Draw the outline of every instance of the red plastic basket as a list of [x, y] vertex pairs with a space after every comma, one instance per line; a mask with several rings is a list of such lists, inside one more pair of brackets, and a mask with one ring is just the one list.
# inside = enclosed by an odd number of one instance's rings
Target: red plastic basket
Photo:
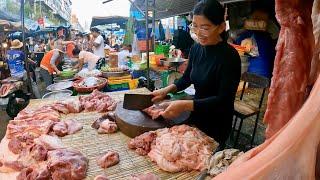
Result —
[[103, 78], [97, 78], [103, 81], [101, 84], [95, 86], [89, 87], [83, 87], [79, 86], [79, 83], [84, 79], [80, 79], [74, 82], [73, 84], [73, 88], [79, 93], [89, 93], [95, 90], [95, 89], [100, 90], [104, 88], [107, 84], [107, 79]]

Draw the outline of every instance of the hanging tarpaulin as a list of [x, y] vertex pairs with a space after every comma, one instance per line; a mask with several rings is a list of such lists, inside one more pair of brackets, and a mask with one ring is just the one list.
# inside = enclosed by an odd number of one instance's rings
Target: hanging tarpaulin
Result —
[[126, 45], [132, 44], [133, 40], [134, 32], [134, 19], [131, 17], [128, 19], [126, 32], [124, 40], [124, 44], [128, 44]]
[[159, 39], [160, 41], [164, 41], [165, 39], [165, 35], [164, 28], [160, 20], [159, 25]]

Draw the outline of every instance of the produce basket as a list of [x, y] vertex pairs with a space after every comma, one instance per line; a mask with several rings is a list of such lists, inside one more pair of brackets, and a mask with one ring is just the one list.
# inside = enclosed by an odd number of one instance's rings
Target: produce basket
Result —
[[107, 79], [103, 78], [97, 78], [103, 82], [95, 86], [88, 87], [84, 87], [79, 85], [83, 80], [83, 79], [78, 80], [73, 83], [73, 88], [79, 93], [89, 93], [95, 90], [95, 89], [100, 90], [104, 88], [107, 84]]

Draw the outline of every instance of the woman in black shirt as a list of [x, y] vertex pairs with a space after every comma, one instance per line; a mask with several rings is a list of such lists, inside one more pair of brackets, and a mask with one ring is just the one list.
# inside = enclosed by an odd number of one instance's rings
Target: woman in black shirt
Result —
[[193, 32], [198, 42], [193, 46], [190, 51], [188, 66], [182, 78], [174, 84], [162, 89], [153, 92], [154, 97], [152, 101], [157, 102], [163, 100], [168, 93], [184, 90], [193, 83], [196, 91], [194, 100], [180, 100], [169, 103], [165, 111], [161, 114], [164, 118], [171, 119], [178, 116], [185, 111], [192, 111], [191, 120], [191, 124], [195, 125], [200, 129], [213, 138], [223, 147], [231, 131], [235, 96], [240, 79], [241, 73], [241, 61], [237, 51], [226, 42], [226, 26], [224, 18], [224, 9], [218, 1], [214, 0], [206, 0], [198, 3], [195, 7], [193, 13], [193, 21], [190, 27], [192, 34]]

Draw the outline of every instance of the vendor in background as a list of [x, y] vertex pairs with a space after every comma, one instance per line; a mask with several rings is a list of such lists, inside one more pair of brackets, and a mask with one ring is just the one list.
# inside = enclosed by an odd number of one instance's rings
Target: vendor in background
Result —
[[100, 33], [100, 30], [97, 28], [91, 28], [91, 32], [94, 38], [93, 41], [93, 53], [98, 56], [102, 58], [105, 58], [104, 45], [105, 47], [104, 42], [104, 40]]
[[37, 49], [35, 52], [45, 52], [45, 48], [46, 44], [45, 46], [45, 40], [44, 39], [40, 39], [38, 48]]
[[84, 50], [84, 41], [83, 34], [82, 33], [78, 33], [77, 35], [76, 33], [76, 37], [75, 44], [80, 50]]
[[45, 54], [41, 61], [40, 66], [40, 73], [45, 82], [46, 86], [47, 87], [53, 83], [53, 74], [55, 73], [59, 75], [60, 74], [61, 74], [60, 70], [56, 67], [62, 62], [64, 56], [64, 52], [59, 49], [54, 49]]
[[93, 44], [91, 38], [93, 38], [92, 35], [88, 34], [87, 33], [84, 37], [83, 47], [85, 51], [92, 52], [93, 52]]
[[182, 91], [194, 83], [195, 91], [195, 96], [193, 100], [179, 100], [161, 104], [167, 109], [160, 115], [167, 119], [172, 119], [179, 116], [183, 111], [191, 111], [191, 124], [195, 125], [201, 130], [216, 140], [219, 144], [221, 149], [225, 147], [225, 143], [228, 138], [232, 128], [232, 124], [234, 107], [234, 101], [238, 85], [240, 81], [241, 69], [241, 61], [238, 52], [227, 43], [226, 30], [226, 25], [224, 19], [224, 8], [218, 1], [214, 0], [200, 1], [195, 7], [193, 11], [193, 20], [190, 27], [192, 35], [197, 43], [191, 48], [189, 58], [188, 66], [181, 79], [165, 88], [152, 92], [154, 102], [162, 101], [168, 93], [172, 93]]
[[129, 59], [127, 58], [132, 56], [132, 46], [130, 45], [123, 45], [123, 46], [121, 50], [118, 54], [118, 67], [122, 67], [126, 68], [129, 60]]
[[261, 21], [266, 23], [268, 28], [265, 30], [251, 30], [249, 29], [244, 31], [240, 34], [236, 40], [236, 44], [248, 47], [251, 49], [255, 49], [257, 55], [249, 56], [249, 61], [250, 63], [248, 68], [248, 72], [254, 73], [268, 78], [272, 77], [273, 66], [273, 62], [275, 57], [275, 45], [276, 47], [275, 41], [271, 38], [273, 37], [277, 38], [279, 30], [275, 24], [270, 20], [269, 15], [267, 10], [262, 7], [257, 6], [248, 20], [255, 21]]
[[6, 55], [8, 63], [9, 69], [10, 69], [11, 77], [15, 78], [16, 79], [26, 79], [26, 71], [24, 66], [25, 58], [25, 53], [22, 51], [23, 43], [21, 42], [17, 39], [16, 39], [12, 41], [10, 48], [11, 49], [7, 51], [7, 55]]
[[69, 44], [69, 43], [73, 43], [74, 45], [74, 42], [72, 41], [67, 41], [63, 40], [65, 39], [64, 35], [60, 35], [56, 41], [55, 39], [54, 45], [54, 49], [58, 49], [62, 51], [65, 51], [65, 46]]
[[98, 56], [90, 52], [86, 51], [82, 51], [77, 47], [72, 51], [74, 58], [78, 59], [78, 63], [74, 68], [79, 70], [77, 71], [81, 71], [82, 69], [84, 64], [87, 63], [88, 65], [88, 70], [90, 71], [96, 69], [101, 69], [105, 64], [105, 59]]
[[47, 51], [53, 50], [54, 48], [54, 37], [50, 36], [48, 40], [47, 47]]

